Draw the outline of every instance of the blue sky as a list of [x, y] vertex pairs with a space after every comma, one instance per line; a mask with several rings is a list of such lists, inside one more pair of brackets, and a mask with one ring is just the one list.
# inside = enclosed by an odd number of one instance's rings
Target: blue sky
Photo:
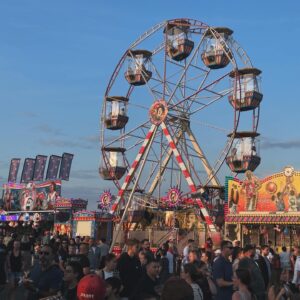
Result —
[[0, 93], [1, 108], [0, 127], [1, 138], [0, 161], [0, 183], [6, 182], [10, 159], [14, 157], [26, 158], [41, 154], [49, 155], [67, 152], [75, 154], [70, 181], [63, 184], [64, 196], [88, 198], [93, 209], [99, 194], [108, 186], [97, 176], [100, 156], [99, 145], [99, 127], [102, 98], [110, 76], [118, 60], [131, 43], [141, 34], [155, 24], [167, 19], [185, 17], [200, 20], [212, 26], [226, 26], [234, 30], [234, 37], [244, 48], [252, 59], [254, 65], [262, 70], [262, 86], [264, 97], [261, 107], [261, 116], [259, 130], [262, 134], [261, 149], [262, 162], [256, 173], [260, 177], [279, 171], [286, 165], [291, 165], [300, 170], [300, 134], [298, 128], [300, 106], [297, 92], [299, 85], [300, 9], [298, 1], [288, 1], [276, 3], [272, 1], [157, 1], [134, 1], [55, 0], [49, 1], [25, 0], [2, 0], [0, 4]]

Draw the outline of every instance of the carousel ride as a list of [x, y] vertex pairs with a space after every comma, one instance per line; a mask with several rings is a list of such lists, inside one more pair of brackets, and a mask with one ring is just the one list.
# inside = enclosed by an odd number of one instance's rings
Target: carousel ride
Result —
[[234, 39], [232, 30], [224, 27], [211, 27], [200, 21], [189, 19], [173, 19], [155, 25], [135, 40], [125, 52], [117, 64], [106, 89], [102, 106], [100, 139], [102, 156], [99, 172], [103, 179], [111, 182], [118, 191], [116, 198], [107, 210], [116, 217], [121, 226], [124, 222], [133, 221], [136, 212], [147, 209], [158, 210], [173, 210], [194, 208], [199, 218], [205, 221], [208, 230], [211, 234], [217, 231], [205, 194], [210, 191], [212, 199], [218, 198], [222, 187], [217, 175], [225, 161], [233, 173], [243, 173], [249, 170], [254, 171], [261, 162], [257, 145], [259, 113], [259, 107], [263, 97], [260, 88], [260, 71], [254, 67], [245, 51]]

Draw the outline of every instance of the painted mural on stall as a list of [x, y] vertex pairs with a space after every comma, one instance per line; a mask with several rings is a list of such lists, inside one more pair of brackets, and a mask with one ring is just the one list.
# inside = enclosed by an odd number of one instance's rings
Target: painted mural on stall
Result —
[[293, 167], [287, 166], [282, 170], [284, 171], [262, 179], [257, 178], [251, 171], [246, 171], [244, 180], [232, 179], [228, 180], [228, 187], [227, 191], [228, 200], [229, 214], [234, 215], [243, 212], [289, 212], [291, 213], [300, 212], [300, 171], [295, 171]]
[[54, 180], [37, 184], [33, 183], [22, 184], [10, 183], [3, 185], [3, 191], [2, 200], [0, 204], [1, 209], [8, 211], [18, 211], [47, 210], [51, 210], [54, 208], [56, 200], [57, 200], [61, 193], [61, 180]]

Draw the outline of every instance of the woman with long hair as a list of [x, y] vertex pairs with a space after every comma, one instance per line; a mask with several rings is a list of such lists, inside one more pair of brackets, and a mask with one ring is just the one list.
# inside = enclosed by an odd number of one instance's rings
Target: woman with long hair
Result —
[[234, 274], [233, 279], [234, 286], [238, 289], [237, 290], [232, 296], [232, 300], [252, 300], [255, 298], [254, 297], [249, 286], [251, 281], [251, 279], [250, 272], [246, 269], [237, 269]]

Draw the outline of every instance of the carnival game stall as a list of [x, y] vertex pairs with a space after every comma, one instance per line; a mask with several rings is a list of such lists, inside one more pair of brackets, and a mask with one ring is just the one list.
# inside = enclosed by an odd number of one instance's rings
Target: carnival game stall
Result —
[[63, 235], [64, 234], [68, 234], [66, 235], [70, 236], [73, 234], [71, 233], [73, 226], [73, 217], [72, 219], [73, 213], [74, 213], [78, 211], [85, 210], [87, 206], [88, 202], [87, 200], [79, 199], [67, 198], [63, 198], [61, 197], [57, 199], [55, 207], [54, 226], [54, 231], [59, 233]]
[[277, 246], [299, 244], [300, 240], [300, 172], [295, 170], [290, 166], [286, 166], [283, 171], [272, 175], [262, 179], [256, 178], [251, 171], [246, 171], [244, 180], [230, 177], [226, 177], [226, 214], [225, 218], [226, 226], [226, 236], [232, 240], [237, 239], [241, 240], [244, 245], [250, 243], [263, 245], [270, 240]]
[[39, 183], [8, 183], [3, 185], [3, 191], [2, 200], [0, 204], [1, 209], [0, 214], [0, 221], [1, 227], [11, 231], [15, 230], [19, 230], [24, 227], [23, 231], [30, 231], [31, 229], [38, 230], [49, 230], [53, 227], [55, 203], [60, 196], [61, 190], [61, 180], [52, 180]]
[[105, 238], [108, 242], [111, 240], [112, 232], [112, 216], [107, 213], [100, 212], [96, 211], [89, 211], [84, 210], [73, 213], [73, 224], [72, 235], [73, 237], [78, 236], [88, 236], [92, 237], [96, 239]]

